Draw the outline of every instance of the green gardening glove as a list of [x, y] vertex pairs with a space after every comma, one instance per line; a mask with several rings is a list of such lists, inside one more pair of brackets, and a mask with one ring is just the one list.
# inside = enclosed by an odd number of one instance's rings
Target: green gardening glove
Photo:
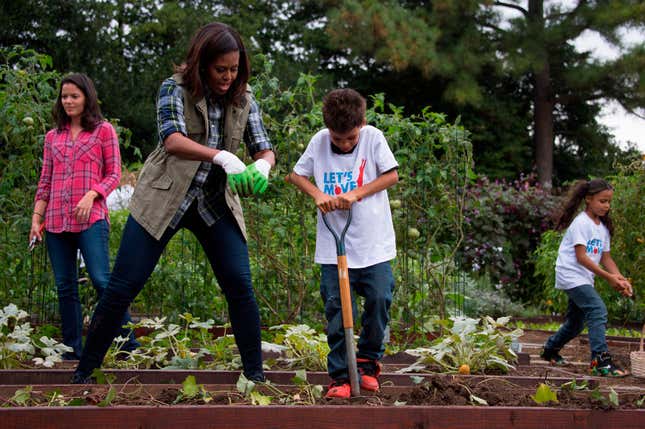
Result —
[[253, 181], [250, 173], [247, 172], [246, 166], [236, 155], [224, 150], [220, 150], [213, 158], [213, 163], [222, 167], [227, 175], [228, 182], [233, 192], [242, 196], [250, 195], [253, 191]]
[[265, 192], [268, 186], [269, 180], [269, 173], [271, 166], [266, 160], [262, 159], [258, 159], [252, 164], [247, 167], [246, 170], [250, 175], [252, 179], [253, 188], [252, 191], [255, 195], [261, 194]]
[[243, 197], [251, 195], [253, 192], [253, 178], [247, 167], [242, 173], [236, 174], [228, 174], [227, 179], [230, 187], [233, 192]]

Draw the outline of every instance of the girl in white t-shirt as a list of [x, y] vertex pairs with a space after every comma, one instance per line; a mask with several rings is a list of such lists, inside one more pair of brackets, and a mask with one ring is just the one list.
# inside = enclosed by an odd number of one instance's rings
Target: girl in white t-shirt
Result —
[[[610, 237], [614, 230], [609, 214], [611, 200], [614, 192], [610, 184], [601, 178], [589, 181], [580, 181], [575, 184], [557, 220], [556, 229], [567, 229], [560, 245], [556, 265], [556, 288], [564, 291], [569, 297], [565, 321], [556, 333], [547, 339], [541, 354], [542, 358], [555, 364], [566, 364], [565, 360], [559, 353], [562, 347], [582, 331], [587, 324], [591, 356], [590, 371], [592, 375], [621, 377], [627, 374], [614, 364], [608, 350], [605, 334], [607, 319], [607, 308], [594, 287], [594, 275], [600, 275], [614, 288], [625, 296], [632, 296], [632, 287], [628, 280], [623, 277], [610, 254]], [[574, 217], [584, 199], [585, 209]]]

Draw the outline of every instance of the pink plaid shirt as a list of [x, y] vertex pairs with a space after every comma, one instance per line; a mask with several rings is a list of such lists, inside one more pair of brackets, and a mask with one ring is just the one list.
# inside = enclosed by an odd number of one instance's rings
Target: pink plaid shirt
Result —
[[[109, 216], [105, 198], [118, 186], [121, 175], [121, 160], [116, 132], [110, 123], [102, 122], [91, 132], [81, 131], [74, 142], [71, 138], [70, 127], [66, 126], [63, 130], [53, 129], [46, 134], [44, 145], [43, 164], [41, 175], [34, 201], [43, 200], [48, 202], [45, 215], [45, 226], [47, 231], [55, 233], [66, 232], [80, 232], [90, 227], [94, 222], [104, 219], [109, 222]], [[90, 189], [95, 191], [100, 195], [94, 201], [88, 222], [79, 223], [71, 212], [80, 200]]]

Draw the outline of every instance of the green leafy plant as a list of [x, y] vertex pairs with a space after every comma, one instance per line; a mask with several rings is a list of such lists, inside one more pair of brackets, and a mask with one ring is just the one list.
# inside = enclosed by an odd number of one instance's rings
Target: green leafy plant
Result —
[[485, 316], [498, 317], [506, 315], [514, 316], [522, 314], [524, 308], [520, 302], [511, 300], [503, 287], [495, 287], [490, 280], [490, 275], [485, 273], [478, 275], [475, 273], [461, 273], [461, 280], [463, 295], [463, 309], [466, 316], [473, 317], [481, 317]]
[[96, 379], [97, 384], [113, 384], [116, 379], [116, 375], [108, 373], [107, 374], [102, 370], [99, 368], [95, 368], [92, 372], [91, 376], [95, 381]]
[[306, 325], [279, 325], [269, 328], [270, 332], [274, 333], [274, 344], [264, 344], [263, 347], [269, 347], [281, 355], [275, 360], [288, 368], [306, 368], [312, 371], [327, 371], [327, 356], [329, 352], [326, 335], [317, 332], [313, 329]]
[[[641, 159], [630, 164], [617, 166], [618, 173], [609, 179], [615, 190], [612, 202], [611, 216], [615, 226], [615, 232], [611, 242], [611, 253], [618, 266], [626, 277], [630, 278], [635, 293], [635, 299], [624, 299], [614, 300], [609, 305], [609, 311], [622, 316], [622, 320], [634, 320], [641, 321], [645, 319], [645, 294], [639, 292], [645, 290], [645, 231], [643, 227], [645, 223], [645, 160]], [[607, 291], [614, 292], [608, 286]]]
[[71, 347], [66, 346], [50, 338], [43, 336], [35, 340], [31, 336], [33, 329], [27, 319], [28, 315], [25, 311], [21, 310], [14, 304], [9, 304], [0, 310], [0, 368], [7, 369], [25, 366], [27, 361], [31, 360], [37, 365], [48, 367], [53, 367], [55, 363], [61, 362], [63, 353], [72, 351]]
[[533, 256], [535, 263], [535, 274], [542, 287], [541, 299], [541, 303], [544, 308], [551, 313], [562, 313], [566, 311], [568, 299], [565, 293], [563, 293], [555, 288], [555, 264], [557, 259], [559, 246], [564, 233], [560, 231], [548, 230], [543, 233], [539, 243], [534, 251]]
[[643, 407], [643, 406], [645, 402], [645, 396], [644, 394], [641, 398], [636, 401], [636, 406], [640, 408]]
[[306, 370], [302, 369], [296, 371], [295, 375], [292, 381], [299, 387], [299, 391], [295, 393], [291, 396], [295, 403], [303, 403], [311, 405], [315, 404], [322, 396], [323, 392], [323, 387], [320, 385], [311, 385], [307, 380], [307, 374]]
[[33, 386], [27, 386], [22, 389], [17, 389], [13, 396], [9, 400], [10, 403], [16, 406], [29, 406], [32, 401], [32, 394]]
[[173, 403], [175, 404], [189, 400], [199, 400], [205, 403], [209, 403], [213, 399], [211, 394], [205, 388], [203, 384], [197, 384], [196, 379], [193, 375], [189, 375], [182, 383], [182, 387]]
[[538, 404], [543, 404], [547, 403], [552, 402], [558, 403], [557, 395], [555, 391], [553, 391], [546, 383], [541, 383], [536, 390], [535, 394], [530, 397]]
[[603, 408], [610, 409], [614, 409], [619, 407], [620, 403], [618, 393], [610, 386], [606, 395], [601, 391], [599, 387], [592, 391], [590, 395], [593, 400], [600, 404]]
[[533, 283], [534, 260], [530, 256], [540, 241], [541, 234], [551, 226], [550, 215], [559, 200], [548, 191], [543, 189], [533, 176], [523, 176], [512, 182], [493, 180], [483, 177], [479, 178], [476, 184], [468, 187], [464, 215], [465, 243], [459, 253], [463, 264], [474, 272], [489, 276], [492, 284], [506, 292], [512, 299], [524, 302], [532, 302], [541, 296], [541, 289]]
[[567, 382], [560, 385], [561, 390], [568, 390], [573, 392], [575, 391], [579, 391], [588, 390], [589, 386], [587, 380], [579, 381], [574, 378], [572, 381]]
[[270, 405], [273, 399], [271, 396], [265, 395], [256, 390], [256, 383], [248, 379], [242, 374], [241, 374], [236, 384], [236, 387], [239, 393], [250, 400], [253, 405]]
[[132, 323], [127, 326], [131, 329], [144, 328], [152, 330], [150, 334], [138, 337], [141, 346], [131, 352], [122, 351], [122, 346], [127, 342], [127, 338], [117, 337], [113, 345], [106, 356], [104, 366], [108, 367], [131, 368], [200, 369], [236, 370], [241, 368], [241, 360], [236, 350], [234, 336], [228, 335], [215, 338], [208, 331], [215, 325], [212, 319], [203, 322], [198, 318], [189, 313], [184, 313], [179, 316], [183, 324], [166, 323], [166, 317], [160, 318], [145, 318], [137, 323]]
[[407, 350], [408, 353], [418, 357], [417, 363], [398, 371], [403, 372], [427, 370], [428, 365], [436, 364], [445, 372], [456, 373], [462, 365], [468, 365], [472, 373], [481, 372], [492, 369], [496, 369], [506, 372], [514, 367], [510, 362], [516, 360], [517, 356], [510, 347], [514, 337], [518, 338], [522, 335], [522, 331], [518, 329], [511, 331], [505, 328], [511, 318], [506, 317], [495, 319], [488, 317], [480, 319], [474, 319], [463, 317], [454, 317], [442, 322], [447, 330], [443, 335], [432, 342], [430, 347], [419, 348]]
[[117, 393], [114, 387], [110, 386], [105, 396], [101, 401], [96, 404], [99, 407], [106, 407], [111, 405], [113, 401], [117, 398]]
[[[307, 380], [307, 374], [305, 370], [298, 370], [292, 380], [296, 388], [282, 389], [268, 381], [261, 383], [256, 383], [247, 379], [242, 374], [238, 380], [237, 385], [238, 392], [251, 401], [252, 405], [269, 405], [273, 403], [277, 403], [283, 405], [313, 405], [322, 397], [323, 389], [322, 385], [311, 385]], [[261, 393], [258, 388], [260, 388], [269, 394]]]

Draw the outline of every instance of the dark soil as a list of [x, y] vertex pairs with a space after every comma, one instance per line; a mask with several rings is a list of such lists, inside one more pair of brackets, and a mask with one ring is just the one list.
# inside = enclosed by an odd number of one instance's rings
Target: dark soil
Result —
[[[540, 348], [550, 333], [538, 331], [527, 331], [520, 340], [523, 352], [530, 355], [530, 365], [519, 365], [507, 375], [518, 377], [537, 377], [534, 386], [520, 385], [507, 378], [487, 376], [500, 374], [481, 374], [477, 377], [459, 376], [440, 374], [424, 377], [423, 382], [416, 386], [395, 386], [390, 382], [384, 383], [379, 393], [363, 391], [361, 396], [348, 399], [313, 399], [311, 386], [277, 385], [264, 386], [258, 384], [258, 392], [271, 397], [271, 405], [357, 405], [384, 406], [415, 405], [475, 405], [531, 407], [542, 406], [587, 409], [628, 409], [645, 408], [645, 380], [629, 375], [623, 378], [599, 377], [588, 378], [589, 345], [583, 338], [574, 339], [560, 353], [571, 363], [561, 366], [553, 366], [539, 358]], [[200, 391], [192, 397], [185, 397], [181, 385], [150, 385], [133, 382], [128, 384], [79, 386], [67, 385], [34, 386], [26, 403], [19, 403], [13, 395], [20, 386], [0, 386], [0, 406], [95, 405], [169, 405], [173, 404], [204, 405], [252, 404], [252, 398], [239, 393], [234, 384], [200, 386]], [[384, 357], [383, 373], [392, 373], [414, 362], [415, 358], [403, 352]], [[620, 340], [610, 348], [616, 363], [626, 369], [630, 368], [629, 352], [635, 348], [627, 342], [622, 346]], [[557, 402], [537, 404], [533, 397], [540, 382], [546, 383], [557, 395]], [[578, 390], [559, 387], [548, 381], [554, 378], [576, 379]], [[592, 387], [581, 387], [585, 379], [594, 381]], [[64, 362], [63, 368], [73, 368], [77, 362]], [[266, 376], [271, 379], [270, 370]]]
[[[523, 352], [530, 354], [530, 366], [519, 366], [512, 373], [516, 375], [555, 377], [576, 377], [589, 376], [590, 349], [588, 341], [585, 336], [576, 338], [566, 345], [560, 353], [567, 360], [568, 364], [560, 366], [553, 366], [542, 360], [539, 356], [543, 344], [552, 333], [543, 331], [533, 331], [527, 330], [520, 340]], [[638, 349], [639, 343], [627, 340], [610, 342], [609, 349], [615, 364], [629, 373], [631, 367], [630, 352]], [[602, 387], [611, 387], [616, 388], [627, 387], [639, 390], [645, 395], [645, 379], [629, 375], [623, 378], [603, 377], [595, 377]]]
[[[416, 406], [459, 405], [530, 407], [550, 407], [588, 409], [638, 409], [643, 407], [644, 390], [633, 390], [617, 389], [613, 402], [608, 389], [588, 389], [576, 391], [563, 388], [551, 387], [557, 395], [557, 402], [537, 403], [533, 398], [537, 389], [520, 386], [502, 378], [479, 379], [436, 375], [425, 379], [423, 383], [414, 387], [383, 386], [380, 392], [362, 392], [361, 396], [344, 399], [313, 399], [305, 394], [305, 387], [279, 385], [269, 386], [257, 385], [257, 391], [271, 397], [270, 405], [348, 405], [391, 406], [411, 405]], [[0, 406], [73, 406], [166, 405], [178, 404], [189, 405], [244, 405], [253, 403], [251, 397], [240, 394], [234, 385], [201, 385], [198, 393], [191, 397], [186, 397], [179, 385], [138, 385], [133, 383], [128, 385], [53, 386], [33, 386], [27, 402], [17, 403], [12, 389], [4, 389], [5, 393], [0, 393]]]

